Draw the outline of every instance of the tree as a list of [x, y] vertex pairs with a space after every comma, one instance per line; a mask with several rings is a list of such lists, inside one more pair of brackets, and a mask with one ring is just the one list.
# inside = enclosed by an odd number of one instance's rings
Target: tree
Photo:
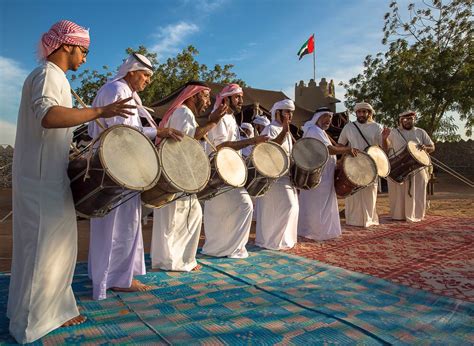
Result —
[[346, 89], [346, 106], [350, 109], [358, 100], [365, 100], [373, 103], [381, 122], [388, 125], [394, 125], [397, 114], [408, 109], [416, 110], [419, 116], [418, 125], [426, 130], [435, 140], [455, 140], [460, 138], [451, 112], [457, 112], [465, 124], [466, 135], [471, 136], [474, 123], [473, 109], [474, 101], [474, 55], [472, 11], [473, 0], [453, 0], [446, 3], [440, 0], [424, 0], [420, 8], [412, 4], [408, 5], [408, 20], [403, 20], [396, 0], [390, 4], [390, 12], [385, 14], [384, 37], [382, 43], [389, 47], [386, 53], [378, 53], [375, 57], [368, 55], [364, 62], [364, 71], [346, 84], [341, 83]]
[[[159, 64], [156, 53], [150, 52], [145, 46], [139, 46], [138, 49], [126, 48], [127, 55], [134, 53], [138, 53], [147, 57], [156, 68], [152, 77], [150, 85], [140, 94], [144, 105], [148, 105], [156, 101], [161, 99], [185, 83], [191, 80], [199, 80], [207, 82], [226, 83], [237, 83], [242, 86], [246, 86], [245, 82], [237, 78], [236, 74], [232, 71], [233, 65], [227, 64], [222, 67], [217, 63], [211, 71], [205, 64], [200, 64], [195, 58], [199, 53], [196, 48], [191, 45], [184, 49], [174, 57], [167, 59], [165, 63]], [[77, 76], [73, 75], [72, 80], [79, 79], [81, 85], [76, 91], [87, 104], [91, 104], [98, 90], [112, 74], [107, 66], [103, 66], [104, 72], [86, 70]]]

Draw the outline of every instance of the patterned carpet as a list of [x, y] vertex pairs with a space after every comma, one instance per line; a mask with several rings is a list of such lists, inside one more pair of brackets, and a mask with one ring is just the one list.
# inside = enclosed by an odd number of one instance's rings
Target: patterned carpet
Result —
[[[109, 299], [99, 302], [91, 300], [91, 283], [86, 274], [86, 264], [78, 264], [73, 286], [82, 312], [88, 317], [88, 321], [80, 326], [58, 329], [43, 338], [37, 345], [60, 344], [102, 344], [106, 343], [169, 344], [206, 344], [225, 345], [256, 344], [260, 345], [287, 344], [303, 345], [328, 343], [333, 344], [362, 344], [366, 345], [387, 344], [465, 344], [474, 343], [473, 320], [474, 304], [436, 295], [369, 276], [288, 254], [258, 249], [252, 247], [249, 258], [240, 260], [218, 259], [200, 256], [199, 262], [204, 266], [200, 272], [188, 273], [152, 272], [140, 279], [156, 287], [151, 292], [111, 294]], [[0, 273], [0, 343], [13, 343], [8, 333], [8, 321], [5, 317], [9, 275]]]
[[418, 223], [410, 223], [393, 221], [387, 217], [382, 217], [380, 226], [365, 229], [356, 227], [344, 226], [342, 237], [324, 242], [318, 242], [299, 237], [297, 246], [288, 252], [293, 254], [320, 261], [349, 270], [376, 276], [400, 284], [467, 301], [474, 302], [474, 218], [453, 218], [438, 216], [428, 216], [425, 221]]

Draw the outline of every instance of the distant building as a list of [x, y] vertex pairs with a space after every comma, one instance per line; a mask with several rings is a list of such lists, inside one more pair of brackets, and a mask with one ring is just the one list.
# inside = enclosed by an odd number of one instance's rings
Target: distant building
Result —
[[333, 79], [327, 84], [326, 78], [322, 78], [318, 86], [314, 80], [315, 79], [310, 79], [307, 87], [302, 79], [299, 83], [295, 83], [295, 103], [302, 107], [313, 111], [320, 107], [328, 107], [334, 114], [336, 110], [336, 103], [341, 102], [335, 96], [335, 89]]

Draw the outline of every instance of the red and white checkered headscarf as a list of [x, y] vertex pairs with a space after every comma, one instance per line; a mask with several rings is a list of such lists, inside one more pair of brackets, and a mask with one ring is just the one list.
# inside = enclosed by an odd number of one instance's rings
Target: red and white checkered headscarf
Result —
[[82, 27], [68, 20], [61, 20], [53, 25], [48, 32], [42, 35], [42, 37], [39, 43], [38, 55], [41, 60], [45, 60], [48, 56], [63, 44], [76, 45], [88, 48], [90, 43], [89, 30]]
[[225, 97], [231, 96], [237, 94], [243, 94], [243, 91], [241, 87], [237, 84], [233, 83], [234, 84], [230, 84], [223, 88], [221, 92], [217, 95], [215, 103], [212, 112], [213, 112], [221, 105], [222, 101]]

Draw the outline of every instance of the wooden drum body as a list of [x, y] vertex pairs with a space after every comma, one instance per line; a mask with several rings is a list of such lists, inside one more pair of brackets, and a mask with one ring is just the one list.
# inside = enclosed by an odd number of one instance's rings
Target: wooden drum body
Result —
[[355, 193], [359, 190], [369, 185], [374, 183], [377, 177], [377, 168], [373, 159], [367, 154], [363, 152], [359, 152], [355, 157], [348, 155], [344, 156], [341, 163], [338, 164], [335, 173], [335, 186], [336, 194], [341, 197], [346, 197]]
[[167, 138], [162, 141], [158, 149], [158, 156], [161, 167], [161, 176], [157, 183], [153, 188], [142, 193], [142, 203], [149, 208], [159, 208], [180, 197], [181, 193], [188, 194], [193, 194], [199, 192], [207, 185], [210, 175], [210, 166], [208, 158], [204, 150], [197, 140], [185, 135], [182, 140], [178, 141]]
[[266, 142], [255, 145], [250, 156], [247, 158], [248, 178], [245, 186], [250, 196], [258, 197], [263, 196], [270, 187], [273, 182], [287, 173], [289, 168], [289, 159], [284, 149], [279, 145], [273, 142]]
[[208, 200], [220, 194], [235, 188], [243, 187], [247, 180], [247, 168], [243, 159], [237, 151], [231, 148], [225, 147], [220, 149], [210, 157], [211, 172], [209, 181], [206, 187], [201, 191], [196, 194], [199, 200]]
[[125, 200], [132, 197], [141, 191], [152, 188], [157, 182], [160, 176], [160, 170], [157, 153], [151, 141], [144, 135], [134, 128], [124, 125], [116, 125], [103, 132], [93, 145], [69, 162], [68, 175], [71, 181], [71, 188], [77, 213], [81, 216], [89, 218], [94, 217], [102, 217]]
[[394, 182], [398, 183], [402, 183], [411, 175], [415, 173], [420, 169], [430, 165], [431, 161], [429, 154], [425, 151], [418, 148], [418, 143], [412, 141], [408, 141], [407, 145], [403, 151], [398, 155], [390, 158], [391, 170], [389, 176]]
[[329, 156], [328, 150], [325, 144], [314, 138], [303, 138], [296, 142], [293, 148], [292, 153], [293, 164], [291, 168], [291, 176], [294, 186], [299, 189], [309, 190], [318, 186], [321, 180], [322, 172], [328, 160]]

